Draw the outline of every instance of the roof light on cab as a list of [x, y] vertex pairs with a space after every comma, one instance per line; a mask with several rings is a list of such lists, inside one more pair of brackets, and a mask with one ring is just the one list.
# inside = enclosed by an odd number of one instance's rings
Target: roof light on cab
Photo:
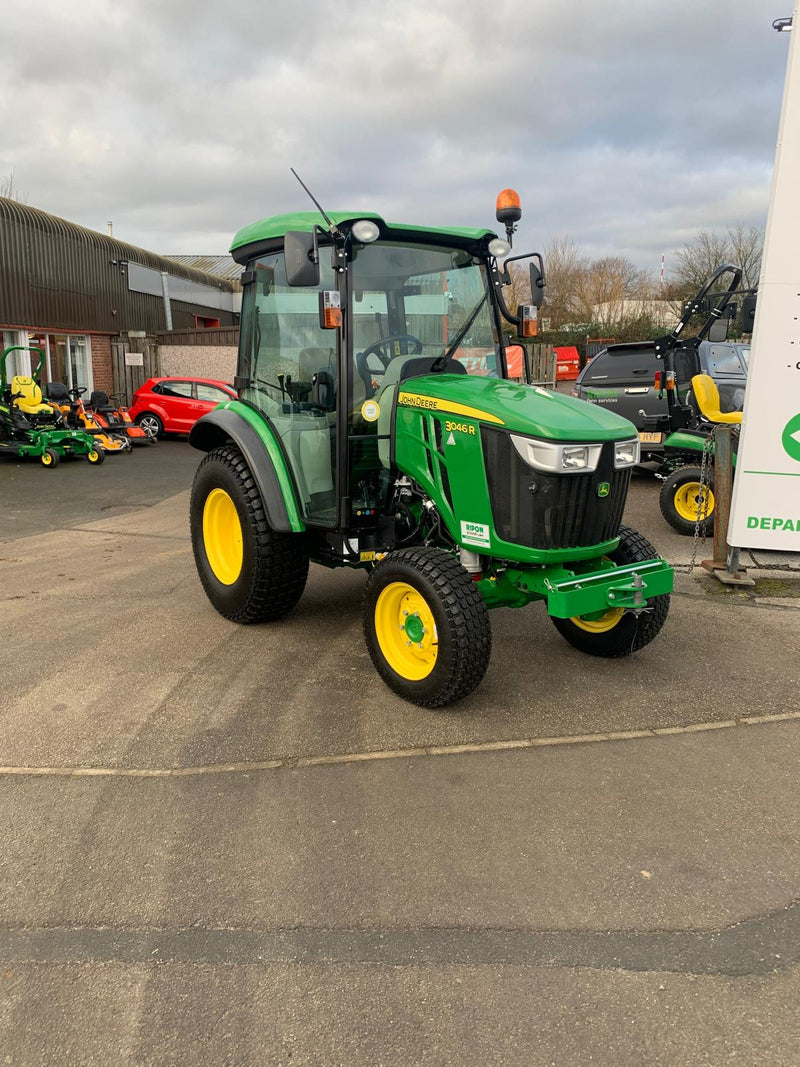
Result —
[[352, 224], [351, 231], [352, 235], [359, 243], [364, 244], [372, 243], [378, 239], [380, 233], [379, 228], [376, 223], [370, 220], [363, 219]]

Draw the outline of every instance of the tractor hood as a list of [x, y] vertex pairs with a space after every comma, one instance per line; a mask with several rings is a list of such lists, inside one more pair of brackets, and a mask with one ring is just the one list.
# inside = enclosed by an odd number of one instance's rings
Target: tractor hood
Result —
[[638, 432], [631, 422], [601, 407], [557, 392], [492, 378], [455, 374], [428, 374], [401, 382], [397, 396], [398, 406], [437, 411], [503, 428], [513, 432], [556, 441], [607, 441], [638, 437]]

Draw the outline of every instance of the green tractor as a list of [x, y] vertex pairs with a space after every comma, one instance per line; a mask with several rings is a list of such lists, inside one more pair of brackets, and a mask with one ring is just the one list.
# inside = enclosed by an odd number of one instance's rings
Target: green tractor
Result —
[[488, 609], [543, 602], [559, 633], [577, 649], [597, 656], [620, 657], [641, 649], [658, 634], [667, 616], [673, 572], [641, 535], [620, 525], [632, 471], [639, 459], [639, 442], [633, 424], [603, 409], [552, 391], [509, 381], [501, 320], [515, 324], [521, 339], [530, 334], [545, 281], [539, 254], [512, 257], [529, 260], [533, 303], [512, 314], [505, 302], [511, 236], [521, 213], [516, 195], [497, 204], [507, 241], [484, 229], [442, 229], [386, 222], [375, 214], [309, 212], [268, 218], [238, 232], [231, 253], [244, 266], [241, 334], [236, 381], [239, 399], [222, 404], [195, 423], [189, 441], [206, 454], [195, 475], [190, 507], [193, 548], [201, 583], [217, 611], [242, 624], [277, 620], [295, 608], [304, 588], [310, 563], [364, 569], [363, 626], [368, 651], [381, 678], [399, 696], [425, 707], [441, 707], [468, 694], [482, 681], [492, 647]]
[[[62, 413], [56, 405], [44, 401], [39, 383], [44, 362], [44, 353], [41, 349], [12, 346], [5, 349], [0, 357], [0, 454], [10, 454], [17, 458], [37, 457], [45, 468], [54, 468], [64, 456], [85, 456], [89, 463], [99, 466], [104, 460], [106, 455], [89, 432], [67, 427]], [[20, 350], [38, 354], [38, 361], [31, 376], [16, 375], [9, 379], [7, 373], [8, 360], [11, 353]]]

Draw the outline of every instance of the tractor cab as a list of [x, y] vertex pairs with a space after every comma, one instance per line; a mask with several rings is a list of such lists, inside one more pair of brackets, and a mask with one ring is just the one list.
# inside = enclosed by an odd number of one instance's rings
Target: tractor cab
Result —
[[445, 231], [389, 224], [377, 216], [333, 214], [334, 234], [326, 230], [322, 215], [311, 212], [275, 218], [242, 231], [234, 241], [233, 254], [245, 265], [239, 372], [236, 381], [242, 400], [270, 421], [289, 466], [303, 524], [322, 529], [363, 532], [373, 550], [379, 546], [378, 528], [392, 490], [392, 424], [402, 383], [422, 375], [467, 375], [497, 380], [507, 377], [497, 254], [508, 253], [508, 245], [486, 229]]
[[[224, 403], [194, 424], [189, 442], [208, 453], [195, 478], [191, 507], [192, 541], [201, 582], [217, 611], [238, 622], [278, 619], [297, 604], [310, 563], [365, 568], [370, 574], [364, 624], [370, 654], [384, 681], [404, 697], [429, 707], [449, 703], [478, 685], [489, 658], [488, 609], [545, 600], [556, 627], [573, 645], [596, 655], [626, 655], [647, 644], [663, 625], [673, 575], [643, 538], [620, 525], [631, 473], [639, 458], [638, 434], [627, 419], [562, 394], [511, 381], [503, 321], [512, 323], [521, 341], [534, 335], [545, 279], [541, 255], [509, 256], [513, 231], [521, 215], [517, 194], [506, 189], [498, 199], [497, 217], [506, 227], [506, 241], [487, 229], [446, 229], [388, 222], [376, 214], [310, 212], [272, 217], [244, 228], [235, 237], [231, 252], [244, 269], [236, 400]], [[511, 260], [529, 260], [531, 300], [511, 311], [504, 298]]]

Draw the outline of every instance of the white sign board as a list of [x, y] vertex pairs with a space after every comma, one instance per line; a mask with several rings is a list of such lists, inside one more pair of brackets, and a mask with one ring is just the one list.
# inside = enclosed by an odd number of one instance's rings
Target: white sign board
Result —
[[741, 436], [738, 454], [728, 540], [732, 546], [800, 552], [800, 0], [796, 1], [789, 43], [789, 54], [752, 343]]
[[125, 366], [143, 366], [144, 359], [143, 358], [143, 353], [137, 352], [126, 352], [124, 358]]

